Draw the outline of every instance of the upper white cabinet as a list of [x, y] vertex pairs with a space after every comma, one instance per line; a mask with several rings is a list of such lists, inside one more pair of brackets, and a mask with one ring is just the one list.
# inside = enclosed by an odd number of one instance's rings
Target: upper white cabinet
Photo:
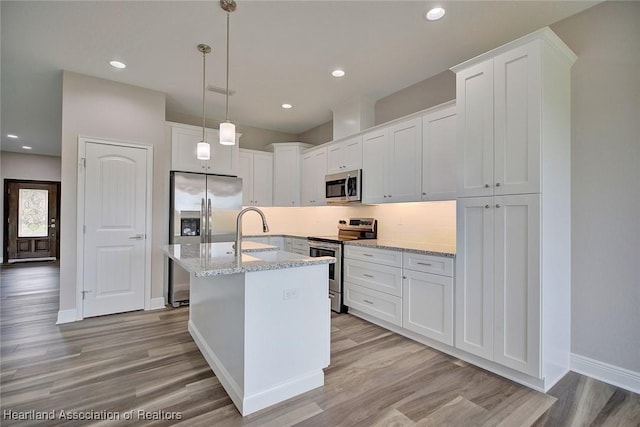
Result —
[[455, 293], [455, 344], [458, 348], [529, 376], [528, 382], [546, 391], [569, 370], [570, 338], [571, 229], [570, 210], [570, 68], [577, 57], [548, 27], [453, 68], [457, 75], [458, 144], [457, 245]]
[[327, 173], [327, 147], [321, 147], [316, 149], [310, 150], [302, 154], [302, 171], [301, 194], [301, 206], [318, 206], [325, 205], [325, 176]]
[[227, 146], [219, 144], [219, 134], [217, 129], [205, 129], [205, 137], [211, 147], [211, 153], [210, 160], [198, 160], [196, 154], [197, 143], [202, 140], [202, 128], [187, 125], [168, 122], [167, 128], [171, 135], [172, 156], [171, 163], [171, 170], [189, 172], [196, 172], [216, 174], [236, 176], [238, 173], [238, 145], [239, 135], [236, 136], [236, 144], [232, 146]]
[[389, 126], [364, 134], [363, 139], [363, 203], [384, 203], [417, 201], [421, 200], [422, 172], [422, 117], [417, 117], [395, 123]]
[[273, 165], [274, 169], [273, 176], [273, 206], [300, 206], [301, 159], [302, 150], [311, 147], [311, 145], [302, 143], [293, 142], [291, 143], [277, 143], [271, 144], [273, 150], [274, 160]]
[[422, 200], [428, 201], [439, 200], [456, 200], [456, 144], [457, 118], [455, 104], [445, 108], [427, 113], [422, 116], [422, 136], [423, 140], [422, 153]]
[[272, 192], [273, 184], [273, 154], [255, 150], [239, 149], [239, 169], [238, 176], [243, 179], [243, 206], [272, 206], [273, 200]]
[[[543, 131], [543, 116], [548, 114], [547, 106], [556, 102], [557, 95], [547, 96], [559, 74], [558, 68], [549, 62], [556, 62], [557, 53], [552, 52], [548, 42], [543, 40], [533, 40], [473, 65], [457, 71], [458, 135], [459, 148], [458, 197], [534, 193], [541, 192], [541, 183], [543, 140], [546, 136]], [[568, 117], [558, 117], [559, 120], [568, 120]], [[552, 119], [544, 117], [547, 123]]]
[[337, 173], [347, 171], [362, 169], [362, 135], [359, 135], [328, 146], [327, 161], [328, 161], [327, 174]]

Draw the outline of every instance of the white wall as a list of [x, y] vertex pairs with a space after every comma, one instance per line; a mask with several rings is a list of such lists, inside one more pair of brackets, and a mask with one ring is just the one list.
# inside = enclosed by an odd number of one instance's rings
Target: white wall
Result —
[[[59, 182], [61, 179], [61, 158], [56, 156], [48, 156], [10, 152], [0, 152], [0, 194], [4, 195], [4, 183], [5, 179], [17, 179], [47, 181], [55, 181]], [[2, 224], [6, 223], [6, 218], [4, 218], [4, 197], [0, 195], [0, 211], [3, 215], [2, 220]], [[0, 227], [0, 241], [4, 243], [4, 227]], [[3, 261], [1, 253], [0, 255], [0, 262]]]
[[640, 2], [605, 2], [556, 24], [551, 27], [579, 57], [572, 70], [572, 347], [573, 353], [640, 373], [640, 24]]
[[164, 261], [162, 245], [166, 243], [168, 234], [168, 186], [171, 149], [165, 138], [165, 97], [163, 93], [65, 71], [63, 75], [62, 150], [61, 192], [62, 196], [61, 219], [60, 311], [76, 309], [76, 235], [78, 136], [83, 136], [153, 145], [153, 156], [152, 230], [151, 241], [152, 249], [151, 298], [163, 297]]

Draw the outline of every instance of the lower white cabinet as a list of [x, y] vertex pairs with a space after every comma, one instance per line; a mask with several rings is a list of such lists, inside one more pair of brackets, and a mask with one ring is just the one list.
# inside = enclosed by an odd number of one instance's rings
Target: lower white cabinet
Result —
[[403, 309], [403, 319], [402, 326], [411, 331], [449, 345], [453, 345], [453, 278], [444, 276], [405, 269], [402, 274], [404, 278], [402, 299]]
[[292, 237], [291, 240], [291, 248], [290, 252], [302, 255], [309, 256], [310, 252], [308, 242], [306, 238], [302, 238]]
[[541, 206], [539, 193], [519, 195], [470, 198], [460, 198], [457, 203], [458, 241], [456, 296], [456, 347], [536, 378], [541, 378], [541, 353], [542, 347], [541, 324], [542, 300], [540, 247], [541, 225]]
[[348, 306], [395, 325], [402, 326], [402, 299], [398, 297], [374, 290], [366, 287], [353, 284], [345, 281], [344, 286], [344, 304]]

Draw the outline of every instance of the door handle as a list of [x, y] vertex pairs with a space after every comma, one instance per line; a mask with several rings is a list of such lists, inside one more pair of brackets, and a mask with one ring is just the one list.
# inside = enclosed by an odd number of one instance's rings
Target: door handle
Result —
[[212, 228], [213, 224], [212, 211], [212, 203], [210, 198], [208, 198], [207, 205], [207, 214], [208, 220], [207, 235], [208, 233], [207, 243], [212, 243]]
[[206, 239], [205, 232], [206, 229], [207, 231], [207, 224], [205, 208], [205, 199], [201, 197], [201, 214], [200, 212], [201, 218], [200, 231], [201, 243], [205, 243]]
[[129, 239], [136, 240], [142, 240], [146, 237], [145, 236], [144, 234], [136, 234], [136, 235], [129, 237]]

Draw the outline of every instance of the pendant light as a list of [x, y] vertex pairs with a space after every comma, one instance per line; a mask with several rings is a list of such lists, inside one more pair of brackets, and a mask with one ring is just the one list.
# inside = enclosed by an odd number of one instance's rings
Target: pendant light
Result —
[[197, 143], [197, 148], [196, 152], [198, 160], [210, 160], [210, 144], [206, 141], [205, 130], [205, 95], [206, 87], [205, 82], [206, 60], [206, 54], [211, 53], [211, 47], [205, 44], [199, 44], [197, 47], [199, 52], [200, 51], [203, 55], [202, 94], [202, 136], [201, 141]]
[[227, 29], [226, 40], [227, 44], [226, 55], [226, 111], [225, 122], [220, 123], [219, 129], [220, 139], [220, 144], [225, 145], [234, 145], [236, 140], [235, 131], [235, 126], [229, 119], [229, 21], [231, 12], [235, 11], [237, 6], [235, 0], [220, 0], [220, 7], [227, 12]]

